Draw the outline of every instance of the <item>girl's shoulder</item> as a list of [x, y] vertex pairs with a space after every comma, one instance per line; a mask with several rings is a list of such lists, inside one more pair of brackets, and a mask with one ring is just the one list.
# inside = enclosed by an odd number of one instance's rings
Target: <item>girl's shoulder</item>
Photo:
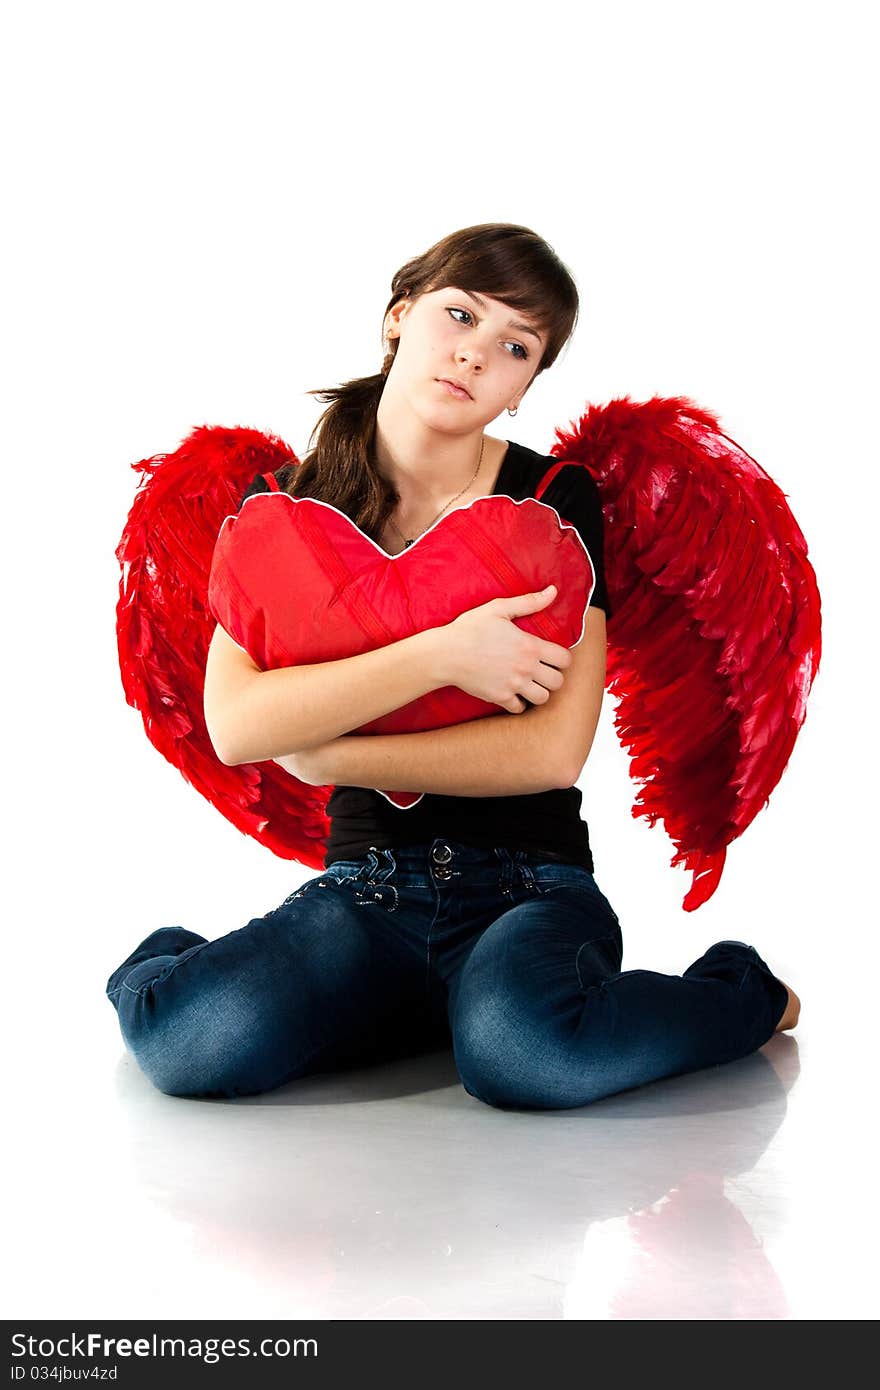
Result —
[[533, 496], [546, 475], [553, 469], [557, 470], [542, 495], [541, 500], [548, 500], [552, 506], [554, 498], [567, 497], [573, 488], [577, 488], [580, 474], [589, 477], [588, 487], [593, 480], [580, 464], [572, 463], [558, 467], [558, 461], [554, 456], [542, 453], [527, 446], [511, 441], [499, 475], [496, 491], [520, 500]]
[[285, 490], [289, 484], [297, 465], [293, 464], [283, 466], [269, 475], [275, 480], [276, 487], [272, 488], [265, 473], [256, 473], [251, 482], [247, 487], [240, 498], [239, 509], [247, 498], [257, 493], [275, 490]]

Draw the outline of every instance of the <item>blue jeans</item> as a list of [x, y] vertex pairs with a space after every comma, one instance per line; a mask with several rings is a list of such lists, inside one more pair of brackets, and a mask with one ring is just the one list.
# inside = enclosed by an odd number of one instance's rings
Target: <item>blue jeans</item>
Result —
[[305, 1075], [382, 1061], [451, 1044], [458, 1072], [467, 1093], [492, 1106], [549, 1109], [577, 1107], [650, 1081], [739, 1059], [770, 1039], [787, 1003], [787, 992], [752, 946], [735, 940], [716, 943], [680, 977], [646, 970], [621, 971], [622, 941], [618, 918], [587, 868], [541, 860], [505, 847], [485, 850], [437, 837], [422, 845], [371, 851], [360, 860], [335, 862], [263, 916], [213, 941], [178, 926], [156, 929], [111, 975], [105, 991], [117, 1010], [124, 1041], [147, 1078], [162, 1091], [175, 1096], [230, 1097], [266, 1092]]

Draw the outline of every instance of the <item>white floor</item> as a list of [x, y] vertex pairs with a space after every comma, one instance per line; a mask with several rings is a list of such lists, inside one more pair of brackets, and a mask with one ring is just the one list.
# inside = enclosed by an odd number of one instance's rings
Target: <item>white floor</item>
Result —
[[876, 1316], [870, 1222], [876, 1176], [868, 1129], [875, 1096], [852, 1079], [867, 1058], [871, 1032], [818, 1005], [823, 982], [802, 977], [797, 981], [805, 1001], [799, 1028], [739, 1062], [646, 1086], [579, 1110], [536, 1113], [495, 1111], [470, 1097], [459, 1084], [450, 1052], [301, 1082], [267, 1095], [228, 1102], [168, 1098], [153, 1088], [122, 1047], [113, 1010], [84, 1009], [79, 1027], [72, 1019], [51, 1080], [29, 1074], [24, 1044], [12, 1069], [22, 1092], [12, 1104], [12, 1211], [6, 1240], [15, 1279], [5, 1298], [6, 1317], [428, 1319], [838, 1319]]

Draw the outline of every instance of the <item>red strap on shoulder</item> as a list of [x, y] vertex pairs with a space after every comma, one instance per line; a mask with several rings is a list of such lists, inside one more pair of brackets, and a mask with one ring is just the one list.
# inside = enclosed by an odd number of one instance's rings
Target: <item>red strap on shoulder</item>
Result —
[[267, 483], [271, 491], [280, 491], [280, 486], [273, 473], [263, 473], [263, 477]]
[[557, 460], [545, 474], [536, 487], [534, 494], [535, 500], [539, 500], [541, 496], [561, 468], [565, 466], [568, 460]]

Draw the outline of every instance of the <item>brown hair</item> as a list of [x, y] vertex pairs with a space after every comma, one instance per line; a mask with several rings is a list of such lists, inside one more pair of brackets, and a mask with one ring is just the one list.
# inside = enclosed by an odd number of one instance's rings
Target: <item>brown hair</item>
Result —
[[[551, 247], [530, 228], [510, 223], [485, 223], [455, 231], [403, 265], [392, 278], [392, 293], [381, 322], [396, 302], [451, 285], [495, 298], [528, 315], [548, 336], [535, 377], [552, 365], [576, 326], [579, 296], [572, 276]], [[307, 393], [332, 402], [319, 418], [308, 441], [316, 446], [280, 480], [288, 494], [326, 501], [348, 515], [363, 532], [375, 540], [399, 500], [399, 494], [377, 468], [373, 449], [377, 409], [399, 341], [395, 337], [378, 373]]]

